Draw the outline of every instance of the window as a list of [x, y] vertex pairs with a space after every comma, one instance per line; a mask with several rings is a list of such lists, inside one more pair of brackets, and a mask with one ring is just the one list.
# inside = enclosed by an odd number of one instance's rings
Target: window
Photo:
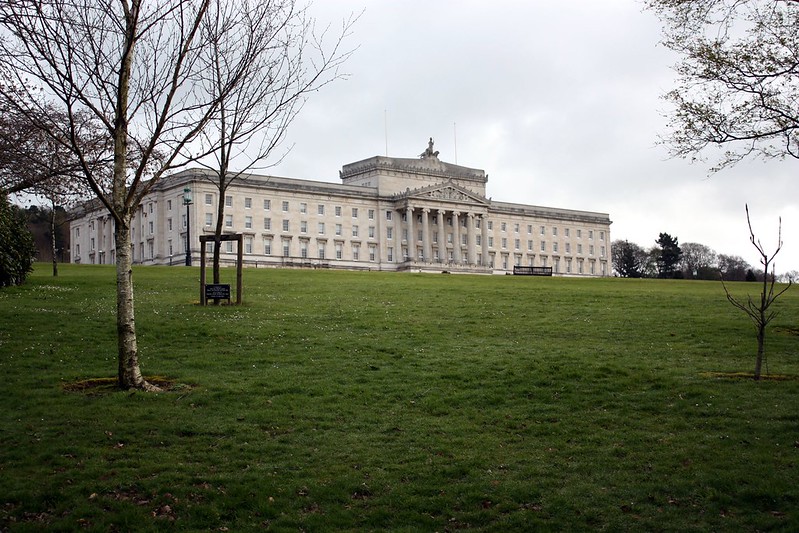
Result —
[[505, 222], [501, 222], [501, 231], [504, 232], [506, 231], [506, 224]]
[[477, 246], [481, 246], [482, 238], [481, 240], [481, 235], [476, 235], [476, 244]]
[[335, 216], [340, 218], [342, 210], [341, 206], [335, 206], [334, 210], [335, 212]]
[[233, 253], [233, 241], [226, 241], [225, 244], [225, 252], [228, 253]]
[[604, 241], [605, 239], [605, 233], [604, 231], [600, 231], [600, 241]]
[[307, 203], [303, 203], [305, 202], [301, 203], [300, 204], [300, 213], [303, 214], [307, 214]]
[[569, 228], [565, 228], [564, 232], [565, 236], [566, 237], [570, 237], [570, 230]]
[[570, 244], [571, 243], [565, 243], [565, 252], [568, 253], [566, 254], [571, 253]]
[[353, 207], [352, 210], [352, 218], [358, 218], [358, 209], [357, 207]]
[[545, 252], [546, 250], [546, 243], [545, 241], [541, 241], [540, 246], [540, 251]]
[[581, 229], [577, 229], [576, 232], [576, 237], [578, 238], [582, 238], [582, 233]]
[[307, 221], [301, 221], [300, 224], [300, 233], [303, 234], [307, 233]]
[[213, 205], [213, 195], [211, 194], [205, 194], [205, 204], [208, 205]]
[[233, 197], [228, 195], [228, 196], [225, 197], [225, 206], [228, 207], [232, 207], [233, 203]]
[[375, 216], [375, 210], [373, 209], [369, 209], [368, 212], [368, 219], [370, 220], [374, 220]]
[[253, 238], [251, 237], [245, 237], [244, 242], [244, 253], [247, 254], [252, 254]]
[[318, 215], [324, 215], [325, 213], [325, 207], [323, 204], [319, 204], [317, 209]]
[[[182, 216], [182, 228], [186, 228], [187, 220], [186, 216], [184, 213]], [[134, 240], [136, 239], [131, 239]]]
[[284, 212], [288, 212], [289, 210], [289, 202], [287, 201], [283, 201], [282, 204], [282, 211]]
[[283, 219], [282, 222], [282, 231], [287, 232], [289, 231], [289, 220], [287, 219]]
[[467, 235], [463, 234], [461, 236], [461, 244], [463, 245], [467, 245]]
[[376, 259], [376, 246], [374, 245], [369, 245], [369, 261], [374, 262]]
[[375, 238], [375, 227], [373, 226], [369, 226], [368, 229], [368, 238], [372, 239]]
[[557, 227], [553, 227], [552, 230], [552, 234], [553, 236], [557, 236], [558, 234], [558, 229]]
[[493, 221], [488, 221], [487, 225], [487, 229], [489, 230], [493, 230]]
[[[386, 229], [387, 235], [387, 239], [392, 239], [393, 237], [393, 227], [387, 227]], [[435, 240], [434, 241], [435, 243]]]
[[606, 252], [605, 246], [601, 246], [600, 249], [600, 257], [605, 257], [605, 250]]
[[289, 257], [290, 255], [290, 245], [291, 241], [288, 239], [283, 239], [282, 242], [282, 249], [283, 257]]
[[173, 227], [172, 218], [168, 218], [167, 221], [167, 227], [168, 231], [172, 231], [173, 229]]
[[95, 249], [95, 238], [92, 237], [90, 240], [90, 251], [94, 251]]
[[514, 231], [515, 233], [519, 233], [520, 228], [520, 224], [519, 223], [515, 223], [514, 226]]
[[594, 236], [593, 234], [594, 234], [593, 230], [589, 230], [589, 234], [588, 236], [589, 240], [593, 240]]
[[226, 215], [225, 218], [225, 226], [228, 227], [232, 227], [233, 225], [233, 215]]
[[532, 241], [531, 239], [527, 241], [527, 249], [528, 251], [532, 251], [533, 249], [533, 239]]
[[324, 260], [326, 256], [325, 255], [325, 243], [326, 242], [322, 241], [318, 243], [318, 259]]
[[589, 245], [589, 255], [593, 256], [594, 254], [594, 245]]
[[357, 225], [353, 225], [352, 228], [352, 237], [358, 237], [359, 229]]
[[359, 245], [354, 243], [352, 246], [352, 256], [353, 260], [357, 261], [360, 260], [360, 247]]
[[272, 253], [272, 239], [264, 239], [264, 254], [267, 255], [271, 255]]
[[422, 241], [423, 239], [423, 230], [418, 230], [417, 233], [417, 241]]
[[532, 234], [533, 230], [533, 228], [532, 224], [529, 224], [527, 227], [527, 232], [528, 234]]
[[271, 222], [271, 218], [264, 218], [264, 230], [271, 230], [272, 228]]
[[520, 248], [520, 239], [515, 239], [514, 244], [514, 248], [517, 250], [521, 249]]
[[432, 241], [433, 243], [437, 243], [438, 241], [438, 232], [436, 231], [434, 231], [432, 237]]
[[540, 233], [541, 235], [545, 235], [545, 226], [540, 226]]
[[507, 248], [507, 238], [503, 237], [502, 236], [501, 243], [501, 247], [504, 248], [502, 249]]
[[245, 228], [248, 229], [252, 229], [253, 225], [253, 223], [252, 216], [245, 216]]
[[577, 244], [577, 252], [578, 254], [582, 254], [583, 252], [582, 244]]
[[170, 199], [168, 200], [167, 201], [167, 210], [171, 211], [172, 209], [172, 200]]
[[300, 240], [300, 255], [303, 259], [308, 257], [308, 241], [304, 240]]
[[558, 244], [557, 242], [553, 242], [552, 245], [552, 251], [553, 253], [557, 253], [558, 251]]
[[168, 255], [171, 257], [173, 254], [173, 246], [171, 238], [169, 241], [168, 239]]
[[387, 261], [389, 262], [393, 262], [393, 257], [394, 251], [393, 247], [388, 247], [387, 250]]
[[342, 229], [343, 231], [342, 224], [336, 224], [335, 227], [335, 235], [339, 236], [342, 235]]
[[336, 259], [340, 259], [339, 260], [343, 258], [343, 245], [341, 242], [337, 242], [336, 244], [335, 242], [335, 255]]
[[266, 210], [271, 210], [271, 200], [269, 199], [264, 199], [263, 202], [263, 209]]
[[493, 236], [489, 236], [488, 241], [488, 246], [490, 247], [494, 247]]
[[322, 235], [326, 234], [325, 233], [325, 223], [323, 222], [319, 222], [318, 225], [318, 233]]
[[252, 206], [252, 198], [248, 197], [245, 197], [244, 201], [244, 205], [245, 209], [250, 209]]
[[386, 220], [392, 220], [392, 211], [388, 210], [387, 212], [386, 210]]

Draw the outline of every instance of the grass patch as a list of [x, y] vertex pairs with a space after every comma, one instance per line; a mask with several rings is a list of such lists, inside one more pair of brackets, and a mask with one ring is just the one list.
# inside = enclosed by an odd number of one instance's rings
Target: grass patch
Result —
[[[139, 347], [143, 372], [166, 376], [174, 388], [158, 394], [114, 391], [102, 378], [116, 371], [114, 272], [111, 267], [63, 265], [57, 279], [38, 267], [28, 285], [0, 290], [0, 406], [0, 530], [278, 530], [630, 530], [799, 530], [798, 435], [799, 380], [758, 381], [721, 377], [752, 369], [756, 344], [750, 323], [728, 303], [718, 283], [644, 280], [444, 276], [368, 272], [245, 270], [243, 306], [196, 306], [197, 269], [148, 267], [135, 269]], [[768, 375], [799, 376], [798, 346], [799, 292], [791, 290], [776, 305], [781, 311], [767, 340]], [[757, 288], [743, 283], [730, 286], [738, 295]]]

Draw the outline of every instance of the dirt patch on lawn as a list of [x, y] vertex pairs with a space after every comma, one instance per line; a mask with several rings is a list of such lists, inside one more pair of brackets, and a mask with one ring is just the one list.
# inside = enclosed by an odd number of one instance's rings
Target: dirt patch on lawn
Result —
[[[86, 395], [101, 395], [120, 391], [116, 377], [109, 377], [105, 378], [91, 378], [62, 384], [62, 389], [67, 392], [76, 393], [80, 393]], [[162, 376], [145, 376], [145, 380], [151, 384], [157, 387], [163, 392], [184, 392], [192, 389], [193, 385], [178, 382], [174, 379]], [[130, 389], [131, 393], [138, 389]]]
[[[701, 374], [704, 377], [725, 379], [738, 380], [754, 380], [754, 374], [745, 372], [705, 372]], [[795, 375], [775, 374], [761, 374], [760, 381], [799, 381], [799, 376]]]

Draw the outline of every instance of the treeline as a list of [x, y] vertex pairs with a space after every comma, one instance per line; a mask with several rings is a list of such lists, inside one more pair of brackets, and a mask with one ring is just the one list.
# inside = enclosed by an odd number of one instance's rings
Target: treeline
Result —
[[[612, 242], [612, 262], [615, 275], [622, 277], [637, 278], [662, 278], [735, 281], [763, 281], [765, 274], [762, 269], [756, 269], [739, 256], [718, 254], [711, 248], [699, 243], [686, 243], [679, 245], [677, 238], [661, 232], [653, 247], [647, 249], [626, 240], [616, 240]], [[779, 282], [799, 278], [799, 272], [791, 271], [777, 276]]]

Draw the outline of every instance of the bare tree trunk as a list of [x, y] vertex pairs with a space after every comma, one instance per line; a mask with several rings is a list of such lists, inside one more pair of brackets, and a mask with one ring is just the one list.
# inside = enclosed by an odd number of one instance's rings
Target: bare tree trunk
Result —
[[56, 241], [56, 206], [54, 200], [51, 204], [50, 229], [50, 236], [52, 256], [52, 273], [53, 277], [57, 277], [58, 275], [57, 257], [56, 252], [57, 252]]
[[754, 373], [754, 379], [758, 381], [761, 377], [761, 373], [765, 350], [764, 351], [765, 337], [765, 325], [759, 327], [757, 337], [757, 353], [755, 366]]
[[215, 237], [213, 253], [213, 264], [212, 268], [213, 272], [213, 284], [220, 284], [220, 266], [221, 244], [220, 238], [223, 230], [224, 219], [225, 197], [226, 189], [220, 186], [220, 197], [217, 203], [217, 213], [215, 231]]
[[140, 388], [144, 380], [141, 374], [138, 364], [138, 353], [135, 326], [133, 284], [132, 271], [132, 245], [130, 237], [130, 223], [129, 218], [120, 223], [116, 223], [115, 231], [117, 306], [118, 372], [119, 386], [124, 389], [135, 388]]

